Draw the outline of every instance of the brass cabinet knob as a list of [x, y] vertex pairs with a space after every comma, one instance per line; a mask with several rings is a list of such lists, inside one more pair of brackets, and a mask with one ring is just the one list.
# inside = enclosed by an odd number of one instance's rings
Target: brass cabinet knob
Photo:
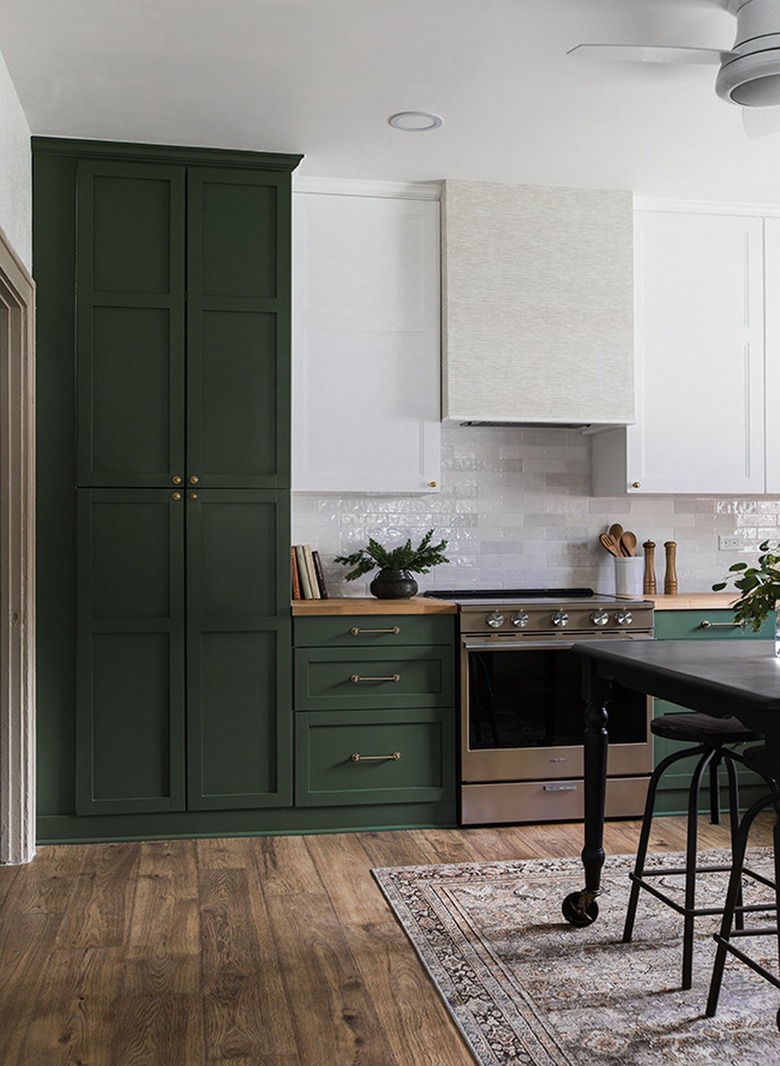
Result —
[[171, 499], [175, 501], [178, 501], [182, 499], [182, 493], [180, 492], [173, 492], [171, 495]]
[[199, 498], [199, 494], [195, 492], [190, 492], [188, 498], [193, 501], [195, 501]]
[[631, 488], [635, 488], [637, 489], [641, 487], [641, 483], [637, 481], [636, 481], [631, 484]]
[[438, 484], [436, 481], [431, 481], [428, 483], [428, 487], [432, 488], [436, 488]]
[[193, 485], [197, 485], [199, 482], [199, 477], [195, 475], [191, 475], [188, 479], [189, 483]]
[[174, 475], [171, 479], [172, 483], [176, 485], [182, 484], [183, 478], [179, 475]]

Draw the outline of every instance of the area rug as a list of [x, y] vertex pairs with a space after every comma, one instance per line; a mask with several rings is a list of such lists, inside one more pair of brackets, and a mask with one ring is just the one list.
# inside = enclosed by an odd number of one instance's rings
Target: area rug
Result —
[[[480, 1065], [527, 1063], [533, 1066], [591, 1066], [598, 1063], [626, 1066], [704, 1066], [767, 1066], [780, 1063], [780, 1034], [776, 1027], [780, 991], [733, 957], [728, 957], [718, 1012], [712, 1020], [704, 1017], [718, 918], [697, 918], [693, 989], [680, 991], [681, 917], [642, 892], [632, 944], [621, 943], [632, 856], [611, 856], [603, 869], [599, 919], [587, 928], [575, 928], [562, 919], [562, 898], [584, 885], [580, 860], [564, 859], [457, 864], [376, 869], [372, 872]], [[773, 973], [777, 973], [775, 936], [746, 937], [741, 946]], [[716, 907], [725, 897], [725, 874], [701, 876], [699, 902]], [[772, 876], [769, 849], [753, 849], [750, 866]], [[765, 903], [772, 897], [766, 888], [747, 883], [745, 903]], [[680, 865], [682, 855], [656, 855], [649, 861], [657, 866]], [[728, 862], [726, 852], [706, 852], [703, 857], [710, 866]], [[750, 927], [774, 925], [774, 914], [753, 916]], [[662, 877], [666, 888], [680, 886], [681, 878]]]

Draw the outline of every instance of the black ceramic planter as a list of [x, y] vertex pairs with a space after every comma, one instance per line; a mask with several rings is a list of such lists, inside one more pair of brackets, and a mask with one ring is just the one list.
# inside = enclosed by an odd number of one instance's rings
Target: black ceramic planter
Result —
[[381, 569], [370, 585], [370, 591], [373, 596], [383, 599], [397, 599], [410, 598], [418, 592], [418, 584], [408, 571], [393, 569]]

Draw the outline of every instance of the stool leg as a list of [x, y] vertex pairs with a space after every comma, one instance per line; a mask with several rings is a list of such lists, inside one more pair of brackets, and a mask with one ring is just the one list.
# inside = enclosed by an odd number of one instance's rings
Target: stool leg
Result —
[[710, 822], [714, 825], [721, 825], [720, 783], [720, 765], [723, 759], [723, 749], [719, 748], [711, 762], [709, 767], [710, 777]]
[[701, 754], [706, 750], [702, 745], [680, 752], [675, 752], [663, 759], [654, 770], [649, 782], [632, 879], [632, 883], [622, 939], [626, 943], [631, 942], [641, 884], [636, 880], [642, 877], [648, 849], [657, 791], [661, 778], [669, 767], [682, 759]]
[[[741, 889], [742, 876], [749, 833], [756, 816], [774, 801], [774, 796], [768, 796], [753, 804], [742, 819], [733, 847], [733, 860], [726, 900], [722, 918], [716, 954], [712, 972], [711, 980], [705, 1015], [710, 1018], [716, 1013], [725, 964], [727, 948], [723, 941], [727, 941], [731, 932], [738, 896]], [[778, 863], [778, 845], [780, 845], [780, 834], [775, 826], [775, 854], [776, 876]]]
[[[728, 783], [730, 834], [732, 857], [732, 869], [735, 864], [734, 855], [734, 843], [737, 837], [740, 823], [739, 790], [736, 766], [734, 761], [727, 752], [724, 760], [726, 767]], [[743, 904], [742, 891], [742, 882], [740, 877], [734, 920], [737, 929], [742, 929], [744, 925], [744, 915], [741, 909]]]
[[711, 749], [701, 757], [694, 770], [689, 791], [688, 817], [685, 870], [685, 890], [683, 939], [682, 990], [690, 989], [692, 984], [693, 945], [695, 916], [693, 912], [695, 908], [697, 850], [699, 796], [702, 779], [716, 752]]

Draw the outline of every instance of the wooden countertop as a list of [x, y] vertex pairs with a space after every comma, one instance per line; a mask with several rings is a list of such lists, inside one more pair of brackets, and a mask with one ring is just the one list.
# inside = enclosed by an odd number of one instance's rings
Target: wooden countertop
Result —
[[[293, 600], [291, 607], [293, 616], [302, 617], [359, 615], [438, 614], [457, 614], [457, 606], [451, 602], [418, 596], [406, 599], [384, 600], [372, 597], [338, 597], [322, 600]], [[641, 595], [641, 599], [653, 602], [657, 611], [730, 609], [737, 597], [734, 592], [685, 593], [674, 595]], [[623, 597], [634, 599], [638, 597]]]
[[380, 599], [372, 597], [338, 597], [321, 600], [292, 600], [292, 615], [299, 617], [362, 615], [438, 614], [457, 614], [457, 606], [450, 602], [419, 596], [403, 599]]
[[687, 593], [672, 595], [642, 595], [642, 599], [654, 602], [656, 611], [683, 610], [701, 610], [730, 609], [738, 597], [736, 593], [732, 592]]

